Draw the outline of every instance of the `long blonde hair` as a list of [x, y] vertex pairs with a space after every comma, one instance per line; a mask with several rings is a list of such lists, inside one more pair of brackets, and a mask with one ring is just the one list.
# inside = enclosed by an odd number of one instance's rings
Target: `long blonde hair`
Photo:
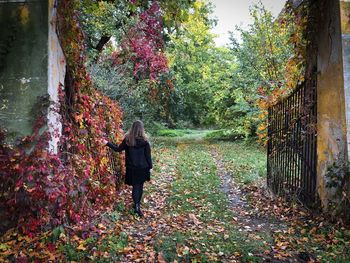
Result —
[[131, 130], [130, 128], [129, 130], [125, 136], [126, 142], [128, 146], [135, 146], [136, 144], [136, 139], [142, 139], [146, 141], [147, 141], [147, 137], [144, 130], [144, 125], [142, 121], [138, 120], [132, 124]]

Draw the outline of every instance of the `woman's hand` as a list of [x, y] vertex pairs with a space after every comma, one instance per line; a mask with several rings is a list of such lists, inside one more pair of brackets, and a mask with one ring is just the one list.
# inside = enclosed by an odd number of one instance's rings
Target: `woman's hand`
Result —
[[102, 142], [105, 146], [108, 142], [107, 140], [103, 138], [102, 141]]

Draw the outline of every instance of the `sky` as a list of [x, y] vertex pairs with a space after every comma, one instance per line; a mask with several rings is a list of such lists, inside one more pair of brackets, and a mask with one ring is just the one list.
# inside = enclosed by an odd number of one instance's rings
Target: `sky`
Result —
[[[228, 31], [235, 32], [235, 25], [246, 27], [251, 21], [249, 13], [249, 6], [250, 6], [259, 2], [259, 0], [209, 0], [215, 5], [214, 11], [214, 15], [218, 20], [217, 26], [213, 29], [213, 33], [220, 35], [216, 40], [216, 44], [219, 46], [225, 45], [229, 43], [229, 35]], [[272, 11], [273, 15], [276, 16], [280, 13], [286, 1], [284, 0], [260, 0], [265, 5], [266, 9]], [[235, 36], [239, 38], [239, 33]]]

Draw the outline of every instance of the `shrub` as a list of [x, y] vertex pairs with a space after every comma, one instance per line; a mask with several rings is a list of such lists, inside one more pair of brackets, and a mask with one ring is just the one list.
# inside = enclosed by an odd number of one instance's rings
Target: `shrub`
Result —
[[230, 141], [242, 139], [246, 138], [246, 134], [242, 133], [244, 132], [240, 132], [233, 130], [217, 130], [219, 131], [214, 131], [207, 134], [206, 137], [207, 139], [216, 140], [226, 140]]

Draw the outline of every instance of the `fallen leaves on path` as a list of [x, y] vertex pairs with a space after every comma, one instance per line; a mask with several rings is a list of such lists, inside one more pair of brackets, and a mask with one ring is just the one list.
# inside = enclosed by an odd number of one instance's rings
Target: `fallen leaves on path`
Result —
[[269, 218], [281, 221], [287, 226], [287, 230], [276, 229], [273, 231], [274, 245], [271, 252], [277, 259], [284, 259], [293, 256], [302, 262], [328, 261], [333, 260], [340, 260], [340, 258], [350, 258], [350, 229], [339, 222], [332, 222], [323, 216], [306, 209], [302, 206], [295, 203], [286, 202], [284, 199], [272, 196], [266, 189], [251, 185], [244, 188], [244, 190], [250, 200], [250, 204], [254, 207], [260, 217]]
[[[116, 209], [105, 214], [98, 221], [73, 229], [68, 226], [62, 226], [51, 231], [43, 232], [40, 236], [32, 237], [18, 234], [13, 228], [3, 235], [0, 240], [0, 262], [10, 261], [23, 262], [34, 261], [41, 262], [70, 261], [81, 262], [101, 260], [113, 262], [169, 262], [170, 256], [173, 262], [200, 262], [204, 259], [210, 262], [237, 262], [253, 260], [261, 260], [279, 262], [315, 262], [343, 260], [350, 258], [350, 230], [341, 224], [329, 222], [325, 217], [315, 215], [299, 205], [288, 203], [282, 199], [273, 197], [263, 188], [252, 185], [244, 186], [236, 184], [216, 150], [215, 146], [201, 145], [198, 141], [194, 147], [181, 143], [176, 146], [163, 146], [158, 148], [155, 154], [155, 167], [151, 182], [146, 183], [142, 207], [145, 217], [141, 219], [132, 213], [131, 189], [125, 186], [116, 197]], [[217, 176], [221, 177], [221, 190], [218, 180]]]

